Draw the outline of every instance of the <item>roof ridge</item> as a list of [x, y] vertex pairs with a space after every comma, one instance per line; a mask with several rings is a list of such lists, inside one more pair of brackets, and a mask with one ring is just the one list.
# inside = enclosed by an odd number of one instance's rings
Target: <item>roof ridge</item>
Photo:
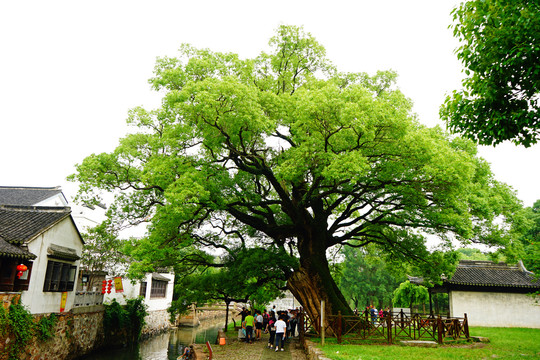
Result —
[[29, 187], [25, 186], [0, 186], [0, 189], [17, 189], [36, 190], [61, 190], [61, 186], [59, 185], [52, 187], [37, 187], [33, 186]]
[[71, 207], [65, 206], [42, 206], [22, 205], [0, 205], [0, 209], [10, 210], [31, 211], [35, 211], [56, 212], [71, 212]]

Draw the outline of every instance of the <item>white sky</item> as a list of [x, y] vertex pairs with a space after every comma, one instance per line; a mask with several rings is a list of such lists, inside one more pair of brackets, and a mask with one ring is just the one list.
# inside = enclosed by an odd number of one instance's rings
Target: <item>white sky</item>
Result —
[[[452, 51], [458, 46], [447, 27], [451, 21], [450, 10], [460, 2], [453, 0], [306, 1], [284, 0], [262, 1], [218, 0], [180, 1], [82, 1], [28, 0], [30, 1], [0, 1], [0, 186], [62, 186], [68, 199], [75, 194], [75, 188], [64, 180], [87, 155], [112, 151], [126, 131], [125, 121], [128, 109], [140, 105], [150, 108], [159, 105], [159, 96], [151, 91], [147, 79], [151, 78], [156, 56], [175, 56], [181, 42], [218, 51], [238, 52], [241, 57], [254, 57], [267, 48], [268, 41], [279, 24], [302, 25], [326, 47], [328, 56], [340, 70], [355, 72], [393, 69], [399, 73], [398, 87], [413, 100], [421, 121], [428, 125], [444, 125], [438, 118], [438, 110], [445, 94], [460, 87], [461, 66]], [[540, 145], [528, 149], [505, 144], [496, 148], [482, 148], [481, 153], [492, 165], [496, 178], [511, 185], [527, 207], [540, 197], [536, 180], [540, 172], [536, 162], [540, 155]]]

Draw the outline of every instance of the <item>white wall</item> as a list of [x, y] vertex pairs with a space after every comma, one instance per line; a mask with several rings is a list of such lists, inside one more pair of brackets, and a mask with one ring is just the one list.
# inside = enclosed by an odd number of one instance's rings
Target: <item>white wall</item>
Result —
[[[528, 295], [524, 294], [460, 291], [451, 291], [449, 297], [451, 316], [463, 317], [466, 312], [470, 326], [503, 327], [517, 327], [540, 328], [540, 303], [536, 303], [534, 298]], [[538, 297], [536, 300], [540, 301]]]
[[293, 309], [298, 308], [302, 305], [296, 300], [292, 294], [288, 289], [284, 294], [284, 296], [285, 297], [276, 299], [268, 304], [267, 306], [267, 310], [269, 311], [273, 308], [274, 304], [275, 306], [276, 311]]
[[[144, 281], [147, 281], [147, 290], [144, 302], [148, 307], [147, 310], [148, 312], [168, 309], [171, 305], [174, 287], [174, 274], [170, 273], [160, 273], [160, 275], [170, 279], [169, 283], [167, 284], [166, 295], [164, 298], [150, 298], [151, 280], [152, 274], [147, 274]], [[109, 303], [115, 298], [121, 305], [125, 304], [125, 300], [138, 297], [140, 290], [140, 280], [133, 283], [129, 280], [124, 278], [122, 279], [124, 292], [120, 293], [116, 293], [114, 287], [110, 294], [105, 293], [104, 300], [105, 303]], [[108, 280], [111, 277], [107, 277]]]
[[49, 206], [53, 207], [60, 206], [60, 207], [69, 206], [65, 198], [62, 193], [59, 193], [42, 201], [38, 203], [34, 204], [34, 206]]
[[[70, 217], [67, 217], [59, 223], [36, 238], [28, 244], [29, 252], [34, 254], [38, 257], [34, 260], [28, 290], [22, 292], [21, 298], [22, 304], [28, 307], [29, 311], [34, 314], [42, 313], [59, 312], [61, 303], [61, 292], [43, 292], [43, 289], [48, 260], [47, 251], [49, 245], [53, 244], [74, 249], [81, 255], [83, 246], [78, 233]], [[69, 311], [73, 307], [75, 291], [68, 291], [65, 312]], [[54, 261], [70, 263], [77, 266], [77, 271], [75, 281], [77, 281], [79, 268], [79, 261], [72, 262], [53, 259]]]

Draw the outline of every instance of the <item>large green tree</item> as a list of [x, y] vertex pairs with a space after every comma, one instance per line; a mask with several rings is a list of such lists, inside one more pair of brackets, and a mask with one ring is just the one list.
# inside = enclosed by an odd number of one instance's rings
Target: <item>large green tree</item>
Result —
[[147, 265], [159, 264], [161, 258], [173, 259], [176, 253], [195, 251], [194, 255], [182, 255], [181, 261], [202, 262], [201, 250], [210, 249], [233, 253], [234, 249], [255, 247], [274, 248], [294, 260], [294, 264], [281, 269], [290, 290], [311, 316], [318, 315], [321, 300], [325, 300], [327, 314], [352, 312], [331, 275], [326, 251], [336, 246], [362, 246], [376, 242], [384, 251], [410, 259], [426, 257], [425, 234], [436, 234], [444, 241], [458, 240], [502, 244], [510, 240], [505, 222], [520, 205], [508, 187], [494, 180], [486, 162], [476, 157], [476, 147], [469, 141], [450, 137], [438, 128], [427, 128], [419, 124], [411, 112], [411, 103], [394, 85], [396, 74], [381, 71], [375, 75], [338, 73], [325, 57], [325, 49], [309, 34], [295, 26], [280, 26], [270, 42], [270, 50], [253, 59], [241, 59], [234, 53], [219, 53], [182, 46], [179, 58], [159, 58], [151, 84], [163, 94], [162, 106], [153, 112], [138, 108], [131, 111], [129, 121], [135, 128], [113, 152], [87, 156], [70, 179], [80, 182], [79, 200], [90, 202], [103, 190], [116, 193], [111, 220], [116, 223], [149, 221], [148, 236], [142, 245], [155, 257]]
[[441, 110], [441, 115], [447, 122], [451, 129], [485, 145], [497, 144], [508, 139], [528, 147], [537, 142], [540, 134], [540, 3], [536, 0], [474, 0], [464, 2], [453, 11], [454, 20], [453, 31], [461, 43], [456, 53], [465, 67], [466, 77], [463, 81], [463, 90], [455, 91], [447, 99]]

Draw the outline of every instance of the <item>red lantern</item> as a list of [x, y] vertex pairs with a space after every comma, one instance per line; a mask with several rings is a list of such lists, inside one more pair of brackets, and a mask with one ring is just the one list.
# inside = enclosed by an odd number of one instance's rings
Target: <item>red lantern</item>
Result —
[[22, 264], [21, 264], [17, 266], [17, 270], [20, 271], [24, 272], [25, 271], [28, 269], [26, 265]]
[[20, 278], [27, 269], [28, 269], [26, 265], [22, 264], [18, 264], [20, 265], [17, 265], [16, 269], [18, 270], [17, 277]]

